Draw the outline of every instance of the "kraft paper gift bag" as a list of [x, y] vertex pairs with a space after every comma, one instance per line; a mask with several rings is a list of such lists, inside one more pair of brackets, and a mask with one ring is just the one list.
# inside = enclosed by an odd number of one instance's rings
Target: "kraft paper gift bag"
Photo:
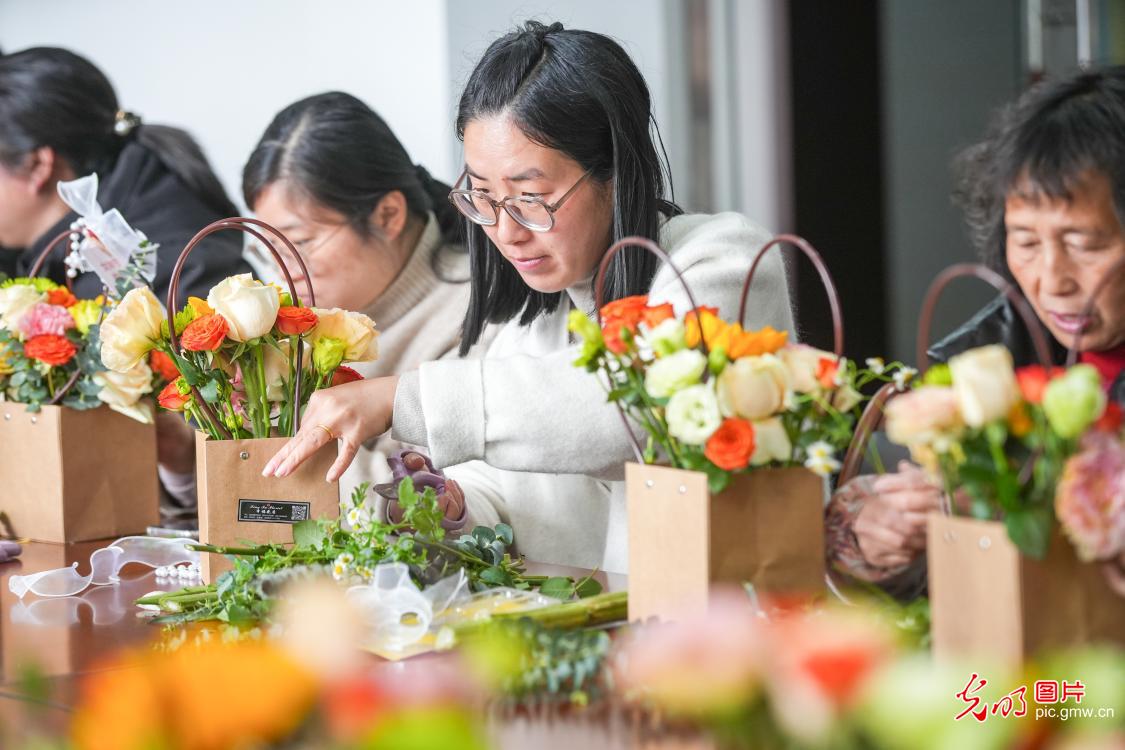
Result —
[[0, 533], [39, 541], [60, 543], [114, 538], [142, 532], [159, 521], [159, 499], [156, 466], [156, 438], [154, 425], [142, 423], [105, 407], [83, 410], [47, 405], [32, 413], [22, 403], [2, 402], [0, 406], [0, 510], [7, 519]]
[[751, 584], [760, 595], [814, 595], [824, 590], [825, 563], [823, 517], [825, 484], [823, 479], [805, 468], [759, 469], [735, 476], [727, 490], [711, 496], [704, 473], [661, 466], [631, 463], [626, 465], [627, 506], [629, 529], [629, 618], [636, 621], [650, 618], [671, 619], [705, 611], [712, 583]]
[[1042, 561], [1023, 555], [1009, 539], [1003, 523], [948, 516], [936, 512], [929, 517], [927, 548], [934, 656], [938, 658], [983, 657], [1014, 664], [1044, 648], [1103, 642], [1125, 645], [1125, 599], [1111, 590], [1098, 565], [1079, 561], [1071, 544], [1055, 528], [1047, 555]]
[[[235, 440], [209, 440], [203, 432], [196, 432], [196, 449], [200, 542], [219, 546], [238, 546], [274, 543], [292, 543], [292, 524], [308, 519], [337, 518], [339, 514], [339, 483], [327, 483], [324, 478], [338, 454], [335, 442], [327, 444], [286, 478], [264, 477], [260, 474], [268, 461], [290, 438], [274, 438]], [[230, 561], [218, 554], [205, 553], [201, 557], [202, 579], [210, 584], [222, 572], [232, 567]]]

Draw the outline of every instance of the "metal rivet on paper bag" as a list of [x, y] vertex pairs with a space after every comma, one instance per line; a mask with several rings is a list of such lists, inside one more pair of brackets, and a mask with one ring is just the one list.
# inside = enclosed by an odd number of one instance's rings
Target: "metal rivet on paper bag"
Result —
[[5, 421], [10, 421], [11, 419], [11, 414], [5, 414], [4, 417]]
[[249, 456], [250, 455], [248, 451], [243, 451], [239, 453], [241, 460], [248, 460]]
[[38, 418], [33, 416], [31, 419], [31, 423], [33, 424], [37, 424]]
[[646, 483], [645, 484], [646, 488], [653, 488], [655, 483], [653, 479], [649, 479], [644, 482]]
[[687, 492], [687, 487], [684, 485], [680, 485], [678, 489], [680, 495], [681, 494], [686, 494]]
[[981, 550], [988, 550], [991, 546], [991, 541], [990, 537], [985, 536], [980, 538], [978, 543]]

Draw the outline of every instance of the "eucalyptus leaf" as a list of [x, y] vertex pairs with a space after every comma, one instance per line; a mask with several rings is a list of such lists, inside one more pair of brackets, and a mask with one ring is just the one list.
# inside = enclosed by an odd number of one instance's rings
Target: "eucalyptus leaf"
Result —
[[541, 594], [563, 600], [567, 600], [573, 597], [575, 590], [573, 581], [567, 577], [550, 577], [541, 585], [539, 590]]

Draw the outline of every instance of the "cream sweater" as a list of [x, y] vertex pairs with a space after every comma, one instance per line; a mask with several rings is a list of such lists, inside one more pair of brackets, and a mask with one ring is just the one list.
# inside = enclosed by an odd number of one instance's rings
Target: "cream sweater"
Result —
[[[595, 309], [589, 279], [569, 289], [559, 309], [522, 327], [514, 320], [501, 327], [480, 358], [432, 361], [401, 377], [395, 399], [393, 436], [402, 442], [426, 446], [436, 466], [441, 466], [465, 488], [469, 515], [466, 528], [503, 522], [513, 525], [518, 552], [535, 561], [627, 572], [627, 537], [623, 474], [624, 463], [634, 459], [619, 416], [594, 376], [572, 365], [578, 349], [567, 329], [567, 315], [574, 307], [592, 315]], [[661, 229], [660, 243], [672, 256], [700, 305], [717, 306], [725, 319], [735, 319], [742, 284], [754, 253], [768, 241], [770, 235], [739, 214], [725, 213], [716, 215], [683, 215], [668, 220]], [[753, 329], [768, 325], [794, 332], [784, 264], [778, 252], [763, 259], [752, 285], [746, 327]], [[671, 301], [680, 315], [690, 307], [686, 296], [669, 267], [660, 268], [649, 292], [652, 303]]]
[[[415, 370], [423, 363], [457, 354], [462, 323], [470, 295], [468, 256], [461, 248], [444, 245], [439, 226], [431, 212], [426, 226], [410, 258], [391, 284], [370, 307], [361, 311], [374, 321], [378, 332], [378, 360], [350, 365], [366, 378], [380, 377]], [[364, 445], [341, 479], [341, 501], [348, 500], [354, 487], [364, 480], [373, 483], [390, 481], [391, 475], [385, 457], [403, 447], [388, 434]]]

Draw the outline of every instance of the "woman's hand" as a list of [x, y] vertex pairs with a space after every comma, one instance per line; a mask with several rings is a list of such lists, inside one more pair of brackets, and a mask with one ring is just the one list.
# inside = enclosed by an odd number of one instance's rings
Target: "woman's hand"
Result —
[[363, 442], [386, 432], [391, 428], [397, 376], [389, 376], [344, 384], [314, 392], [301, 419], [301, 428], [264, 467], [263, 476], [286, 477], [331, 440], [339, 441], [339, 454], [326, 476], [328, 482], [336, 481], [351, 463]]
[[928, 479], [922, 470], [907, 461], [901, 461], [898, 473], [882, 475], [873, 483], [873, 493], [867, 497], [854, 522], [853, 529], [861, 551], [868, 564], [886, 568], [900, 567], [913, 561], [926, 547], [926, 518], [928, 513], [941, 508], [941, 492]]

